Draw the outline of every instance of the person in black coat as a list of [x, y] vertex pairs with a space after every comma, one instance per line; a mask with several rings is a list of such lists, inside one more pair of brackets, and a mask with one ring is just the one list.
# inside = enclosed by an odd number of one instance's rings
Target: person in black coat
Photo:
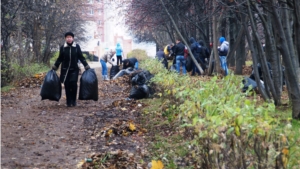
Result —
[[[202, 68], [202, 64], [200, 59], [201, 51], [201, 47], [199, 43], [192, 37], [191, 37], [189, 41], [190, 41], [191, 45], [190, 50], [191, 48], [192, 53], [197, 61], [197, 64], [198, 62], [201, 66]], [[194, 74], [197, 73], [198, 73], [199, 76], [201, 74], [197, 67], [196, 66], [196, 65], [193, 61], [192, 64], [193, 62], [192, 67], [193, 67], [192, 70], [192, 76], [196, 75]]]
[[165, 66], [163, 67], [168, 68], [168, 62], [165, 55], [164, 51], [160, 48], [157, 52], [156, 54], [156, 58], [161, 61], [161, 63]]
[[68, 107], [75, 106], [76, 106], [77, 86], [78, 77], [79, 73], [78, 60], [84, 65], [85, 69], [85, 70], [90, 69], [90, 67], [86, 61], [82, 53], [80, 46], [74, 42], [74, 35], [72, 32], [69, 32], [65, 33], [65, 43], [60, 48], [59, 55], [55, 63], [52, 67], [52, 69], [56, 71], [61, 63], [61, 68], [60, 79], [61, 83], [63, 83], [65, 87], [66, 97], [66, 103]]
[[123, 69], [126, 69], [130, 67], [137, 69], [138, 69], [138, 61], [135, 57], [131, 57], [133, 58], [125, 59], [123, 61]]

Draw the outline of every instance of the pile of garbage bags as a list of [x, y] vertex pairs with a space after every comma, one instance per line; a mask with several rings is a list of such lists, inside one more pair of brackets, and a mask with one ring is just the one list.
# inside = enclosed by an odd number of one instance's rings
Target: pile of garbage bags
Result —
[[143, 70], [143, 71], [138, 72], [134, 74], [133, 75], [131, 79], [132, 86], [129, 97], [131, 99], [138, 99], [149, 98], [154, 92], [153, 88], [151, 87], [151, 83], [150, 81], [153, 76], [154, 78], [154, 75], [153, 75], [148, 71]]
[[[243, 81], [242, 81], [244, 85], [242, 89], [242, 92], [246, 92], [249, 88], [250, 87], [252, 88], [249, 90], [256, 90], [257, 86], [258, 86], [255, 80], [254, 70], [253, 69], [253, 65], [252, 67], [252, 72], [250, 76], [248, 77], [244, 77]], [[262, 85], [263, 89], [264, 87], [263, 75], [264, 71], [263, 73], [262, 68], [259, 62], [257, 65], [257, 66], [260, 80], [259, 80]], [[268, 72], [272, 78], [273, 75], [272, 68], [270, 63], [268, 61], [267, 64], [268, 68]], [[285, 84], [285, 78], [284, 74], [285, 68], [286, 67], [282, 66], [282, 81], [284, 86]]]
[[136, 70], [133, 68], [128, 68], [118, 72], [112, 79], [116, 79], [119, 77], [126, 75], [130, 75], [132, 87], [128, 98], [131, 99], [141, 99], [150, 97], [154, 92], [153, 88], [151, 86], [150, 88], [151, 84], [150, 79], [155, 76], [148, 72], [150, 71], [138, 69], [140, 70]]

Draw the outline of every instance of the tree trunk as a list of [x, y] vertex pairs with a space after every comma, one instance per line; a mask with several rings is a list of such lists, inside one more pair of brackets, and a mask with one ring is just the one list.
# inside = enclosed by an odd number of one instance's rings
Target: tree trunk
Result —
[[[288, 44], [291, 44], [286, 41], [291, 40], [289, 37], [287, 38], [283, 28], [282, 23], [279, 16], [277, 12], [276, 5], [277, 1], [276, 0], [272, 0], [272, 11], [274, 22], [275, 20], [275, 24], [274, 26], [278, 29], [274, 29], [279, 32], [278, 33], [279, 39], [280, 37], [281, 45], [280, 44], [279, 49], [281, 52], [283, 61], [285, 66], [286, 76], [286, 81], [287, 79], [289, 85], [289, 89], [288, 92], [289, 92], [291, 96], [292, 108], [292, 117], [296, 119], [300, 119], [300, 91], [296, 72], [295, 67], [293, 63], [294, 59], [293, 60], [292, 55], [289, 50]], [[288, 17], [284, 19], [288, 20]], [[287, 9], [282, 9], [285, 10]]]
[[[217, 51], [218, 43], [218, 35], [217, 26], [218, 22], [217, 24], [217, 19], [215, 15], [215, 13], [212, 17], [212, 26], [213, 42], [213, 50], [214, 56], [213, 54], [214, 58], [214, 67], [217, 73], [221, 73], [220, 60], [218, 54], [218, 49]], [[213, 7], [213, 11], [217, 10], [216, 9], [216, 0], [213, 0], [213, 4], [212, 2]]]
[[294, 3], [294, 8], [293, 12], [294, 10], [295, 19], [294, 28], [295, 26], [294, 30], [295, 32], [294, 31], [295, 38], [294, 36], [295, 42], [296, 55], [297, 53], [296, 58], [296, 64], [295, 64], [297, 69], [298, 79], [300, 82], [300, 2], [299, 0], [295, 0], [293, 1]]
[[230, 38], [229, 42], [231, 47], [230, 51], [227, 57], [227, 62], [228, 66], [236, 66], [235, 61], [237, 55], [236, 54], [235, 50], [232, 49], [232, 46], [236, 46], [234, 45], [239, 42], [237, 40], [238, 32], [239, 32], [244, 29], [240, 29], [240, 31], [236, 31], [238, 30], [237, 28], [238, 26], [236, 22], [237, 22], [236, 17], [235, 17], [233, 12], [231, 11], [230, 10], [229, 27], [230, 27], [229, 30], [229, 36]]
[[39, 34], [40, 36], [39, 31], [39, 24], [37, 20], [35, 18], [34, 20], [33, 32], [32, 34], [33, 40], [33, 44], [32, 44], [34, 56], [35, 60], [39, 63], [41, 62], [41, 54], [40, 50], [41, 48], [41, 44], [40, 39], [41, 41]]
[[[275, 102], [275, 105], [279, 105], [281, 104], [282, 84], [282, 70], [280, 61], [276, 52], [275, 43], [276, 45], [273, 35], [272, 37], [273, 33], [271, 30], [272, 26], [268, 24], [260, 10], [259, 10], [257, 6], [254, 6], [261, 20], [262, 24], [263, 28], [264, 27], [266, 43], [267, 45], [265, 51], [267, 52], [261, 51], [261, 52], [263, 56], [261, 60], [265, 62], [267, 62], [266, 57], [268, 56], [270, 62], [272, 66], [273, 77], [267, 77], [269, 82], [268, 83], [271, 89], [272, 95]], [[267, 65], [266, 67], [266, 71], [269, 75], [268, 67]], [[267, 20], [272, 20], [270, 19], [269, 19]]]
[[[23, 45], [22, 30], [22, 26], [19, 26], [18, 29], [17, 36], [18, 52], [17, 60], [18, 60], [21, 67], [24, 67], [25, 63], [25, 57], [23, 53]], [[21, 22], [21, 17], [19, 13], [18, 16], [18, 22]]]
[[[258, 73], [258, 69], [256, 65], [257, 65], [258, 61], [257, 53], [254, 47], [253, 41], [252, 41], [250, 33], [248, 30], [247, 24], [244, 22], [243, 21], [243, 26], [245, 30], [245, 32], [249, 46], [251, 54], [252, 54], [254, 74], [256, 82], [258, 86], [258, 89], [260, 93], [265, 101], [269, 101], [270, 98], [268, 96], [263, 88], [261, 83], [260, 82], [259, 74]], [[250, 7], [250, 3], [249, 0], [247, 0], [248, 8], [249, 18], [251, 22], [252, 27], [254, 27], [253, 22], [254, 22], [252, 16]], [[252, 32], [256, 31], [255, 30], [252, 29]]]
[[[245, 65], [246, 57], [245, 40], [245, 34], [243, 33], [237, 49], [236, 52], [236, 65], [235, 74], [240, 75], [242, 75], [243, 67]], [[239, 29], [245, 30], [242, 27]]]

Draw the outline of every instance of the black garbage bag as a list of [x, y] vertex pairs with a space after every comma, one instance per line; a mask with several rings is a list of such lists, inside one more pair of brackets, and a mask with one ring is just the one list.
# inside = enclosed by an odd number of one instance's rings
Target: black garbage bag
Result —
[[[246, 92], [249, 88], [250, 87], [252, 88], [250, 90], [256, 89], [258, 85], [257, 85], [256, 81], [248, 77], [245, 77], [243, 80], [244, 87], [242, 88], [242, 92]], [[262, 84], [263, 89], [264, 87], [263, 82]]]
[[186, 66], [185, 64], [186, 68], [187, 73], [188, 72], [192, 71], [193, 67], [193, 61], [190, 55], [186, 58]]
[[46, 75], [43, 83], [42, 86], [40, 94], [42, 98], [42, 100], [49, 99], [49, 100], [58, 101], [60, 100], [62, 91], [62, 88], [60, 80], [58, 76], [54, 70], [49, 70]]
[[150, 94], [150, 88], [148, 86], [144, 84], [145, 85], [133, 86], [131, 89], [129, 98], [135, 99], [139, 99], [148, 98]]
[[124, 69], [120, 71], [112, 78], [113, 80], [117, 78], [122, 76], [132, 74], [130, 73], [134, 72], [134, 69], [130, 67], [126, 69]]
[[138, 73], [132, 78], [131, 82], [132, 80], [132, 85], [140, 85], [147, 84], [154, 75], [153, 75], [148, 71], [143, 71]]
[[84, 71], [80, 79], [79, 99], [80, 100], [92, 100], [97, 101], [98, 99], [98, 82], [96, 74], [94, 69], [89, 69], [85, 71]]
[[110, 79], [114, 79], [112, 78], [120, 71], [119, 66], [115, 65], [113, 65], [110, 70]]

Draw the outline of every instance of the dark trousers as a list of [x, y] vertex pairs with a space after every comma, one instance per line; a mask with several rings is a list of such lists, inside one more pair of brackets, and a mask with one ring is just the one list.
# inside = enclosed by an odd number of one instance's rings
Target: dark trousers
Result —
[[123, 64], [122, 63], [122, 56], [117, 56], [117, 65]]
[[196, 66], [194, 62], [192, 62], [192, 75], [195, 75], [195, 73], [198, 73], [198, 75], [201, 75], [201, 72], [200, 71]]
[[67, 102], [67, 106], [68, 105], [76, 103], [77, 89], [77, 82], [65, 82], [64, 84], [65, 86], [65, 90]]
[[64, 83], [66, 96], [67, 104], [67, 105], [74, 104], [72, 105], [76, 104], [76, 100], [78, 85], [77, 86], [78, 76], [78, 70], [70, 70], [68, 74]]

